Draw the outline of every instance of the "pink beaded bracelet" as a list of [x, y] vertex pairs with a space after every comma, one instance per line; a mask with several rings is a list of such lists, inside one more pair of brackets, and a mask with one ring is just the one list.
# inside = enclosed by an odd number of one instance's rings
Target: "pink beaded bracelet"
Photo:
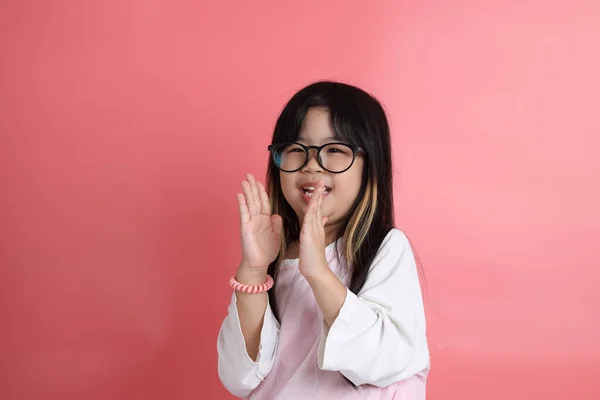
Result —
[[274, 283], [273, 278], [269, 275], [267, 275], [267, 279], [265, 283], [260, 285], [253, 285], [255, 286], [243, 284], [239, 282], [235, 279], [235, 276], [230, 278], [230, 284], [233, 289], [237, 291], [248, 293], [256, 294], [257, 293], [261, 293], [267, 291], [272, 288]]

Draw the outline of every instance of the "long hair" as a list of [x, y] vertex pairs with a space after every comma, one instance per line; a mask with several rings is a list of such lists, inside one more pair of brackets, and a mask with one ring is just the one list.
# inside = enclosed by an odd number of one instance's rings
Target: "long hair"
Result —
[[[391, 147], [389, 125], [385, 112], [378, 100], [361, 89], [347, 84], [329, 81], [320, 81], [305, 87], [295, 94], [284, 107], [276, 123], [271, 143], [292, 142], [297, 139], [308, 110], [313, 107], [323, 107], [329, 111], [332, 128], [338, 139], [354, 146], [359, 146], [363, 149], [365, 160], [360, 191], [347, 215], [340, 220], [333, 228], [337, 239], [342, 238], [343, 254], [337, 254], [339, 260], [350, 276], [349, 289], [356, 294], [361, 290], [367, 278], [370, 266], [384, 238], [394, 225]], [[280, 182], [280, 172], [270, 157], [267, 172], [267, 182], [268, 192], [273, 212], [282, 216], [283, 222], [283, 230], [281, 246], [278, 259], [271, 263], [268, 270], [277, 285], [277, 273], [279, 263], [284, 257], [286, 248], [291, 242], [299, 239], [300, 227], [298, 219], [294, 211], [284, 198]], [[278, 308], [275, 296], [269, 296], [271, 307], [278, 319]]]

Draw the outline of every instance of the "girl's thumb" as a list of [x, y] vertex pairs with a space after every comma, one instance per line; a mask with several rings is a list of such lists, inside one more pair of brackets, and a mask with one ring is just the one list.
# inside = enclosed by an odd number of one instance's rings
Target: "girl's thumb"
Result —
[[328, 219], [328, 217], [324, 216], [323, 218], [322, 216], [323, 225], [325, 225]]

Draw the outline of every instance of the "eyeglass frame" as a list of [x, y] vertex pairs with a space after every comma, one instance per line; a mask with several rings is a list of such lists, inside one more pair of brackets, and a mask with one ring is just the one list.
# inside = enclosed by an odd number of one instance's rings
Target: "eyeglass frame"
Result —
[[[312, 149], [316, 150], [317, 160], [318, 165], [326, 171], [330, 173], [343, 173], [350, 169], [353, 165], [358, 154], [365, 154], [364, 150], [359, 146], [351, 146], [350, 144], [341, 142], [332, 142], [324, 144], [320, 146], [308, 146], [298, 142], [284, 142], [280, 143], [275, 143], [268, 146], [268, 150], [271, 154], [271, 158], [278, 169], [283, 172], [290, 173], [297, 172], [306, 166], [310, 158], [310, 150]], [[324, 167], [321, 159], [320, 152], [323, 148], [332, 145], [343, 145], [351, 149], [353, 153], [352, 161], [348, 167], [341, 171], [332, 171]], [[305, 160], [299, 168], [290, 171], [281, 169], [275, 160], [274, 151], [278, 147], [284, 145], [298, 145], [305, 150]]]

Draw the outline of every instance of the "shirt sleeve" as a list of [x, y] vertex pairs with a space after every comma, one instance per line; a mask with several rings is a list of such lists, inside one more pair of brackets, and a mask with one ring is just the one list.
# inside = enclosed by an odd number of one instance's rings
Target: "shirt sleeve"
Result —
[[220, 329], [217, 342], [218, 360], [218, 372], [221, 382], [230, 393], [238, 397], [246, 397], [258, 386], [272, 369], [276, 350], [278, 343], [280, 326], [273, 313], [268, 302], [264, 317], [257, 360], [253, 361], [249, 356], [246, 350], [245, 341], [241, 329], [236, 303], [237, 299], [234, 292], [228, 310], [228, 314], [224, 320]]
[[318, 352], [319, 367], [324, 370], [338, 371], [357, 386], [367, 384], [383, 387], [429, 370], [429, 354], [426, 336], [426, 322], [419, 279], [415, 261], [409, 241], [401, 231], [393, 229], [385, 238], [372, 264], [366, 281], [358, 296], [347, 289], [346, 298], [337, 318], [328, 330], [324, 322]]

